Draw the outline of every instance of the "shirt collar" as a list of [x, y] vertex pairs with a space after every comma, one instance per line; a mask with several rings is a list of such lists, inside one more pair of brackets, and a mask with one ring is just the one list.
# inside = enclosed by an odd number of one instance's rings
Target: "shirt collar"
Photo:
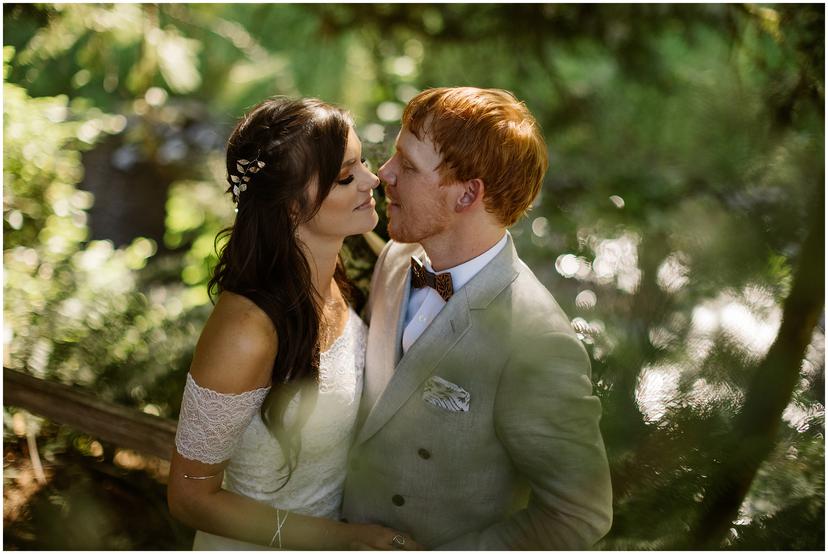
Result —
[[492, 247], [478, 256], [459, 265], [439, 272], [435, 272], [426, 253], [422, 255], [424, 267], [430, 272], [440, 274], [447, 272], [451, 274], [453, 288], [455, 292], [463, 286], [491, 261], [505, 246], [507, 242], [507, 232], [504, 236]]

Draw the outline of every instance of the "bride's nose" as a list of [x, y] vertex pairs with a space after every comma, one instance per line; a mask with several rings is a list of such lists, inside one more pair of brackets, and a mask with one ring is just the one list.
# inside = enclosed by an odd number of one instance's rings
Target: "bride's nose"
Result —
[[369, 172], [371, 176], [361, 181], [360, 191], [367, 191], [376, 188], [380, 183], [379, 177], [372, 172]]

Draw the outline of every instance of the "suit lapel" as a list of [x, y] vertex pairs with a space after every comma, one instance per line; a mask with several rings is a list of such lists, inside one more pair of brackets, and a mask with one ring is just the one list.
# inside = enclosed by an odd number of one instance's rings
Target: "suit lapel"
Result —
[[368, 348], [366, 353], [365, 384], [360, 410], [360, 421], [362, 422], [373, 407], [392, 377], [401, 354], [402, 321], [404, 321], [409, 294], [410, 275], [407, 267], [391, 267], [378, 282], [372, 283], [374, 299], [369, 329]]
[[401, 297], [399, 302], [396, 306], [396, 330], [393, 336], [394, 344], [390, 345], [390, 349], [393, 353], [393, 368], [397, 366], [402, 356], [402, 339], [410, 294], [411, 270], [409, 269], [406, 273]]
[[440, 312], [417, 340], [402, 357], [384, 391], [374, 405], [358, 435], [357, 444], [367, 440], [390, 419], [433, 371], [439, 362], [444, 356], [468, 330], [470, 323], [469, 305], [465, 292], [461, 289]]
[[[397, 323], [393, 339], [394, 360], [399, 360], [391, 377], [378, 399], [372, 398], [373, 406], [357, 436], [357, 444], [369, 439], [389, 420], [432, 373], [443, 358], [469, 330], [471, 323], [471, 310], [486, 308], [491, 302], [518, 274], [520, 261], [517, 257], [512, 238], [508, 235], [507, 244], [500, 253], [452, 297], [422, 334], [400, 359], [398, 354], [401, 350], [401, 338], [410, 285], [410, 270], [406, 270], [405, 279], [399, 278], [404, 284], [404, 289], [392, 297], [400, 299], [400, 304], [391, 304], [389, 308]], [[386, 333], [388, 340], [393, 333]]]

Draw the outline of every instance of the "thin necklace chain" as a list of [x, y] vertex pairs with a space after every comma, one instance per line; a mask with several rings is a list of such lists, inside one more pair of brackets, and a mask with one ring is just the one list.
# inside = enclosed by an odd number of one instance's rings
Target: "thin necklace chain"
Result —
[[[334, 332], [338, 329], [343, 310], [335, 310], [332, 308], [340, 307], [346, 304], [337, 286], [336, 291], [330, 298], [325, 300], [322, 312], [322, 321], [320, 321], [320, 351], [327, 351], [332, 345], [331, 339]], [[333, 312], [326, 315], [326, 311]], [[332, 310], [325, 310], [330, 307]]]

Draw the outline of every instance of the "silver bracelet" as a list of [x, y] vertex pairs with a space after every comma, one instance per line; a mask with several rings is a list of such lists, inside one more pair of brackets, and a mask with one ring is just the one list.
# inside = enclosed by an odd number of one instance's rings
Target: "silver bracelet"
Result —
[[275, 532], [273, 536], [270, 541], [269, 546], [273, 547], [275, 542], [278, 540], [278, 549], [282, 550], [281, 531], [283, 526], [287, 519], [289, 512], [285, 512], [284, 518], [282, 520], [280, 517], [280, 511], [281, 510], [277, 509], [277, 527]]
[[192, 476], [188, 474], [183, 474], [183, 475], [185, 479], [196, 480], [204, 480], [209, 479], [215, 477], [219, 475], [219, 473], [214, 474], [205, 476]]

